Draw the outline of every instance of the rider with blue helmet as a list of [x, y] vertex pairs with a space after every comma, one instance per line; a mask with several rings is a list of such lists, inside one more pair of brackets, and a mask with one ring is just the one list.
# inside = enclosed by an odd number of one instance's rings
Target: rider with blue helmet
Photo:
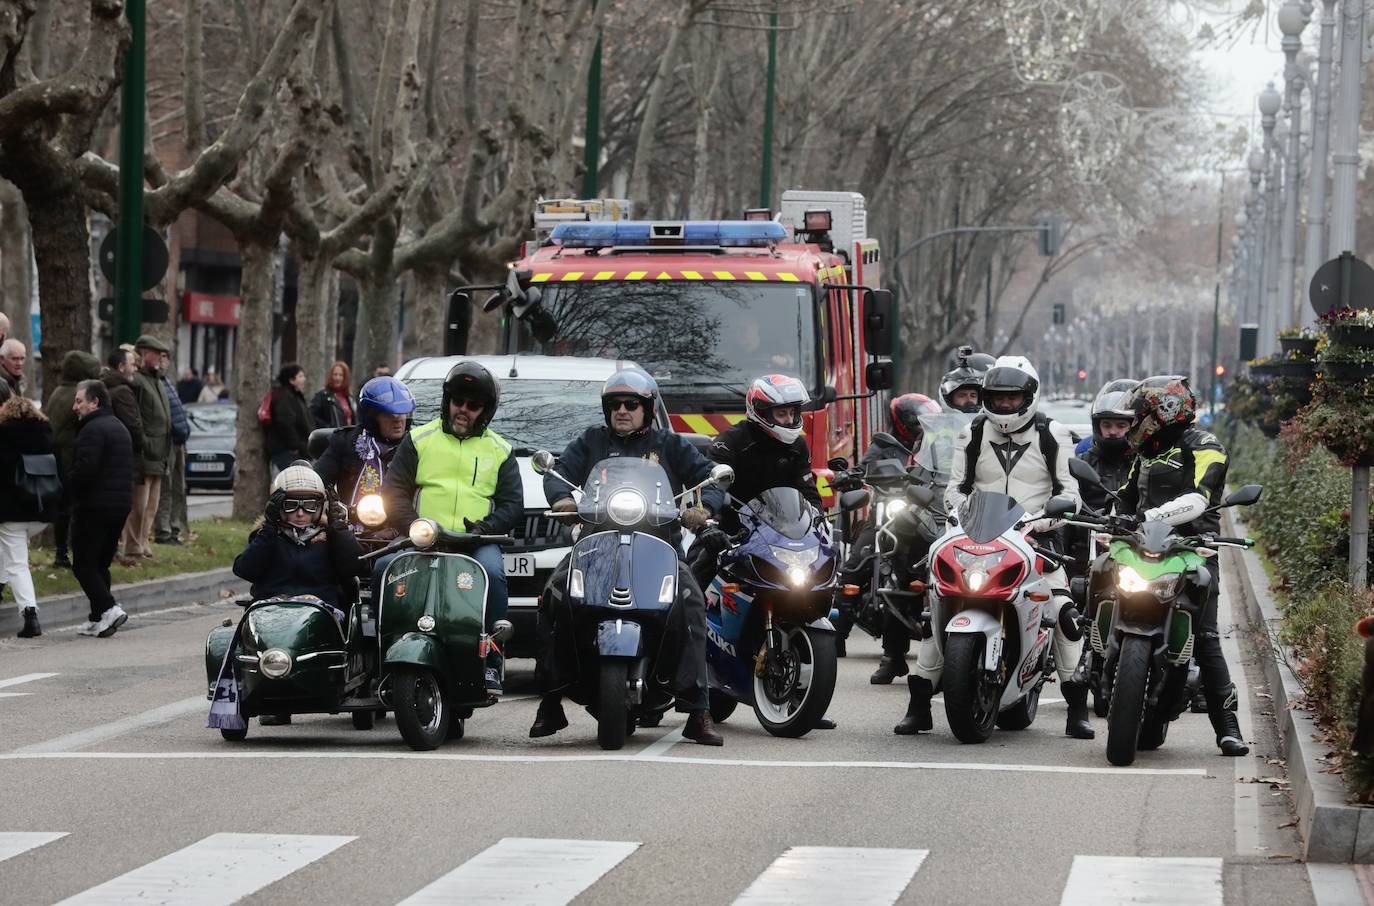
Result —
[[314, 469], [339, 500], [351, 506], [366, 494], [379, 494], [387, 468], [406, 433], [417, 403], [405, 384], [390, 376], [372, 378], [361, 389], [357, 402], [358, 426], [337, 430], [331, 435], [327, 450], [314, 464]]

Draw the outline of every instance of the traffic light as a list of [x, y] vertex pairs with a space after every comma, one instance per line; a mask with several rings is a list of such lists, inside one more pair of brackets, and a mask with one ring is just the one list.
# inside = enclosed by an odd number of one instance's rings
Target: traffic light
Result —
[[1224, 376], [1226, 372], [1225, 366], [1220, 364], [1216, 366], [1215, 371], [1216, 376], [1219, 378]]
[[1057, 325], [1061, 325], [1065, 323], [1066, 319], [1066, 308], [1064, 303], [1054, 303], [1052, 307], [1052, 324]]
[[1086, 380], [1087, 376], [1086, 370], [1078, 369], [1077, 376], [1080, 381]]
[[1039, 252], [1042, 256], [1052, 258], [1058, 254], [1062, 238], [1063, 228], [1057, 218], [1049, 217], [1042, 221], [1037, 226], [1039, 245]]

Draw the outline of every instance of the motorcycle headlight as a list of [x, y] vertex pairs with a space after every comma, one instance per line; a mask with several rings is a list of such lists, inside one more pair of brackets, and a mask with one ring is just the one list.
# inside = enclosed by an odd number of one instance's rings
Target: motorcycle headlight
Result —
[[897, 498], [886, 502], [885, 509], [885, 515], [889, 518], [893, 517], [905, 510], [909, 504], [903, 499]]
[[623, 526], [635, 525], [643, 519], [647, 509], [647, 504], [645, 500], [638, 492], [628, 489], [621, 489], [612, 494], [607, 502], [607, 511], [612, 520]]
[[279, 648], [271, 648], [261, 654], [259, 660], [259, 666], [262, 673], [269, 678], [282, 678], [290, 671], [292, 664], [290, 655], [284, 650]]
[[358, 501], [355, 510], [359, 522], [369, 528], [375, 528], [380, 526], [385, 522], [386, 514], [382, 498], [379, 494], [369, 494], [364, 496]]
[[1160, 576], [1149, 582], [1149, 591], [1155, 596], [1162, 599], [1173, 598], [1182, 580], [1182, 573], [1173, 573]]
[[810, 577], [809, 571], [799, 567], [794, 566], [787, 569], [787, 574], [789, 582], [796, 588], [802, 588], [808, 586]]
[[987, 572], [980, 568], [967, 570], [964, 574], [964, 582], [970, 591], [977, 592], [987, 585], [989, 577]]
[[819, 556], [819, 549], [815, 547], [800, 551], [795, 551], [788, 548], [769, 545], [772, 555], [787, 567], [793, 567], [802, 569], [809, 568]]
[[1131, 567], [1127, 566], [1118, 570], [1117, 583], [1119, 589], [1128, 593], [1138, 593], [1147, 591], [1151, 584]]
[[411, 523], [408, 533], [411, 543], [418, 549], [424, 550], [434, 545], [438, 535], [438, 524], [431, 519], [419, 519]]

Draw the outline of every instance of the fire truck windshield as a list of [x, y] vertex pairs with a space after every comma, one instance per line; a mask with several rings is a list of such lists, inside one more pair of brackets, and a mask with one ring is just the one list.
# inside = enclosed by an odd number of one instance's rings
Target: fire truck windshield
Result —
[[631, 359], [650, 371], [669, 397], [739, 398], [752, 379], [765, 373], [782, 373], [800, 378], [814, 392], [819, 390], [816, 337], [816, 310], [810, 286], [773, 282], [675, 281], [587, 282], [545, 285], [543, 303], [559, 327], [552, 341], [541, 344], [522, 328], [518, 341], [519, 350], [547, 354]]

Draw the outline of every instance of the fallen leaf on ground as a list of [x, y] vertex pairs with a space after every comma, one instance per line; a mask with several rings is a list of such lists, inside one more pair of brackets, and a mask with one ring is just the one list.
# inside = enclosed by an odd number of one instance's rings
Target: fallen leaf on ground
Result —
[[1293, 827], [1297, 826], [1299, 821], [1295, 818], [1284, 823], [1277, 825], [1277, 829], [1281, 829]]

